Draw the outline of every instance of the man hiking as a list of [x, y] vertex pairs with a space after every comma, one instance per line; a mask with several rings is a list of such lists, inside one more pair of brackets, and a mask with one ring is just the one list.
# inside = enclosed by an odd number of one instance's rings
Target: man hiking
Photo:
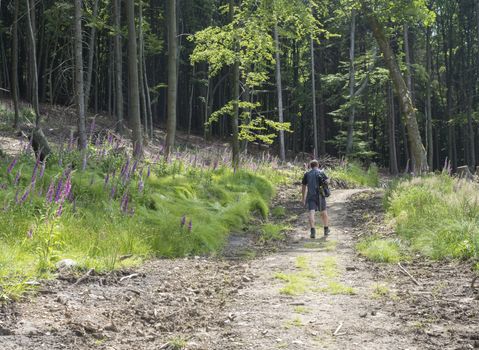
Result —
[[321, 217], [324, 228], [324, 236], [328, 236], [330, 231], [329, 226], [329, 219], [327, 211], [324, 189], [328, 185], [329, 180], [324, 171], [319, 169], [319, 162], [313, 159], [310, 163], [311, 170], [305, 173], [302, 182], [302, 205], [308, 208], [309, 213], [310, 235], [311, 239], [316, 237], [315, 219], [315, 212], [319, 210]]

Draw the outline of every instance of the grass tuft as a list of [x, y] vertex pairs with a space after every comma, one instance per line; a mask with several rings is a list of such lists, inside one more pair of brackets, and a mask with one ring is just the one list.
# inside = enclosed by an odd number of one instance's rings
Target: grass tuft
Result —
[[401, 259], [401, 255], [398, 243], [396, 241], [389, 239], [381, 239], [373, 237], [372, 238], [366, 239], [357, 244], [357, 248], [360, 254], [364, 256], [370, 260], [375, 262], [386, 263], [398, 263]]
[[355, 162], [351, 162], [339, 167], [333, 169], [328, 172], [328, 176], [333, 180], [339, 180], [347, 184], [350, 188], [357, 187], [379, 187], [379, 180], [378, 169], [376, 165], [371, 165], [366, 171], [362, 166]]
[[396, 183], [388, 192], [385, 202], [388, 215], [392, 221], [398, 235], [410, 242], [412, 250], [434, 259], [453, 258], [466, 260], [464, 259], [479, 258], [479, 185], [442, 174], [415, 178]]

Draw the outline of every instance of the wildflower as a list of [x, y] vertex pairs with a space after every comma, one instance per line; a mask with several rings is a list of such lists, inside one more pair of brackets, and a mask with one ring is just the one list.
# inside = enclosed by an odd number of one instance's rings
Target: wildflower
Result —
[[24, 203], [28, 197], [30, 193], [30, 189], [27, 188], [22, 196], [20, 200], [20, 203]]
[[65, 199], [69, 198], [71, 191], [71, 176], [68, 176], [62, 189], [60, 200], [63, 202]]
[[186, 217], [184, 214], [181, 219], [181, 227], [184, 227], [186, 223]]
[[128, 202], [129, 200], [128, 195], [129, 194], [125, 193], [122, 198], [122, 199], [120, 207], [122, 211], [126, 213], [128, 209]]
[[188, 226], [188, 232], [191, 232], [192, 230], [192, 219], [190, 219]]
[[14, 186], [16, 186], [19, 182], [19, 180], [21, 176], [21, 171], [19, 170], [16, 174], [16, 176], [14, 180]]
[[130, 177], [132, 174], [133, 176], [135, 172], [138, 164], [138, 162], [136, 159], [131, 170]]
[[147, 173], [147, 178], [149, 178], [151, 174], [150, 164], [149, 166], [148, 164]]
[[46, 196], [47, 202], [51, 203], [53, 199], [54, 187], [54, 183], [53, 179], [50, 183]]
[[55, 203], [58, 203], [60, 199], [61, 195], [61, 191], [63, 183], [63, 182], [62, 178], [60, 178], [57, 185], [55, 193], [55, 195], [54, 199]]
[[39, 161], [38, 159], [35, 163], [34, 167], [32, 172], [31, 183], [34, 183], [36, 181], [36, 177], [39, 163]]
[[28, 239], [32, 239], [33, 237], [33, 230], [31, 227], [27, 232], [27, 237]]
[[10, 174], [16, 164], [18, 160], [16, 156], [9, 165], [7, 169], [7, 174]]
[[56, 213], [57, 217], [60, 217], [61, 216], [63, 211], [62, 204], [63, 203], [61, 203], [58, 208]]
[[112, 198], [114, 198], [116, 189], [115, 186], [112, 186], [110, 193], [110, 198], [114, 199]]

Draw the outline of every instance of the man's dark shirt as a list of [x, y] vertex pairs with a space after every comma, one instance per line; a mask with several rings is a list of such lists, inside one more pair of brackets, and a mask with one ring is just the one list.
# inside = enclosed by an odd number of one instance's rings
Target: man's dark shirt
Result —
[[324, 178], [325, 179], [327, 179], [327, 177], [323, 171], [317, 168], [314, 168], [309, 171], [305, 173], [303, 177], [302, 184], [306, 186], [306, 184], [308, 189], [307, 194], [307, 200], [317, 200], [319, 193], [318, 194], [319, 186], [318, 181], [320, 176]]

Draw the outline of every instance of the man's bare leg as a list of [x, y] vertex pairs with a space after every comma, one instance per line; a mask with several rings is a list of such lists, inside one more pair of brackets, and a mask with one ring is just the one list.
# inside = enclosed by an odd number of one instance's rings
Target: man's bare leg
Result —
[[309, 222], [311, 234], [311, 238], [314, 238], [315, 236], [315, 210], [310, 210], [309, 213]]
[[329, 234], [329, 217], [327, 211], [328, 210], [323, 210], [325, 211], [321, 211], [320, 214], [324, 229], [324, 234], [327, 235]]

